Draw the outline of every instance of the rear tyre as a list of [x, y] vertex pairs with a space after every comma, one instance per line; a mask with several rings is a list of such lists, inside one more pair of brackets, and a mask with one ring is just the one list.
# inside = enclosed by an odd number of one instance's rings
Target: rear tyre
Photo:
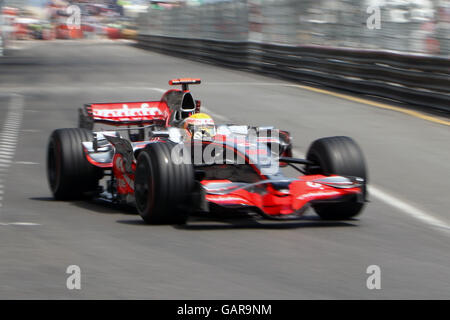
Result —
[[102, 170], [96, 167], [87, 161], [82, 145], [83, 141], [92, 141], [93, 136], [92, 132], [86, 129], [76, 128], [71, 128], [67, 129], [58, 129], [53, 132], [50, 137], [47, 152], [47, 174], [49, 185], [55, 199], [60, 200], [71, 200], [78, 199], [88, 192], [95, 191], [98, 187], [98, 182], [102, 175]]
[[[318, 174], [329, 175], [333, 174], [345, 176], [353, 176], [363, 178], [367, 183], [367, 172], [364, 157], [362, 151], [353, 139], [344, 136], [320, 138], [312, 143], [307, 153], [307, 159], [313, 162], [316, 165], [307, 167], [307, 174]], [[312, 205], [316, 212], [322, 219], [329, 220], [343, 220], [351, 218], [359, 214], [364, 207], [364, 203], [358, 202], [355, 198], [343, 203], [326, 203]], [[366, 188], [364, 183], [363, 191], [365, 200], [366, 192]]]
[[176, 156], [172, 157], [172, 150], [175, 144], [170, 142], [158, 142], [149, 144], [138, 155], [135, 179], [135, 192], [136, 206], [140, 215], [146, 223], [153, 224], [183, 224], [187, 221], [188, 213], [187, 207], [194, 185], [194, 170], [192, 164], [185, 164]]

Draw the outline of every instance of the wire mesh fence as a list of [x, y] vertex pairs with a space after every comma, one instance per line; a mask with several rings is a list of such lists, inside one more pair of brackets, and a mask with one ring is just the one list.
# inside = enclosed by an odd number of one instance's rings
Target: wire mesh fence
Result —
[[156, 3], [150, 6], [148, 12], [139, 17], [140, 33], [146, 35], [156, 35], [202, 39], [260, 42], [293, 45], [314, 45], [393, 50], [407, 52], [450, 55], [450, 0], [238, 0], [198, 0], [184, 2], [171, 6], [161, 6]]

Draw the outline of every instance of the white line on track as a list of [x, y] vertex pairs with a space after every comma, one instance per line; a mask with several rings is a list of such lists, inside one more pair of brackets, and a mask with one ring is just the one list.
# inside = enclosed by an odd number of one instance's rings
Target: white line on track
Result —
[[23, 100], [23, 96], [12, 93], [8, 112], [5, 118], [5, 122], [1, 133], [0, 146], [0, 154], [7, 154], [12, 157], [14, 155], [16, 144], [17, 144], [18, 128], [20, 128], [22, 118], [24, 101]]
[[0, 155], [4, 155], [13, 156], [14, 154], [14, 152], [10, 151], [5, 151], [7, 150], [0, 149]]
[[168, 90], [160, 88], [159, 88], [147, 88], [148, 90], [152, 90], [157, 91], [163, 93], [164, 93]]
[[[16, 94], [10, 94], [11, 98], [8, 110], [2, 130], [0, 134], [0, 195], [0, 208], [3, 207], [4, 184], [4, 179], [11, 164], [13, 159], [16, 147], [19, 128], [20, 128], [22, 119], [24, 102], [23, 96]], [[34, 223], [22, 222], [14, 222], [10, 223], [0, 223], [0, 225], [30, 225]]]
[[[410, 204], [387, 192], [382, 190], [379, 186], [369, 185], [368, 188], [369, 193], [369, 197], [373, 196], [373, 197], [411, 217], [433, 227], [445, 232], [450, 232], [450, 225], [445, 222], [426, 212]], [[293, 152], [294, 157], [305, 157], [306, 153], [298, 149], [294, 149]]]
[[221, 121], [226, 121], [229, 119], [221, 115], [216, 113], [205, 107], [201, 107], [201, 109], [202, 111], [207, 113], [211, 115], [215, 118]]
[[0, 226], [38, 226], [41, 224], [30, 222], [0, 222]]
[[40, 163], [28, 161], [16, 161], [13, 163], [17, 164], [30, 165], [37, 165]]
[[[3, 133], [7, 134], [5, 135], [10, 135], [16, 132], [18, 127], [20, 126], [18, 125], [13, 127], [11, 126], [8, 127], [4, 126], [3, 129]], [[20, 119], [14, 119], [8, 118], [7, 121], [20, 121]]]
[[450, 226], [446, 222], [441, 220], [430, 214], [402, 200], [397, 197], [390, 194], [382, 190], [378, 187], [373, 185], [369, 185], [368, 189], [369, 195], [374, 197], [378, 199], [404, 213], [424, 223], [434, 227], [438, 228], [443, 231], [450, 232]]
[[[369, 197], [373, 196], [373, 197], [411, 217], [433, 227], [437, 228], [441, 231], [450, 232], [450, 225], [431, 214], [427, 213], [413, 205], [409, 204], [405, 201], [383, 190], [379, 187], [370, 184], [368, 187]], [[298, 149], [294, 149], [293, 152], [294, 157], [305, 157], [306, 153]]]
[[9, 148], [10, 146], [14, 146], [15, 148], [16, 143], [16, 139], [11, 139], [9, 140], [3, 139], [0, 140], [0, 145], [2, 145], [4, 147]]
[[4, 134], [0, 140], [0, 141], [4, 141], [5, 142], [10, 141], [17, 140], [13, 133], [5, 132], [3, 132]]

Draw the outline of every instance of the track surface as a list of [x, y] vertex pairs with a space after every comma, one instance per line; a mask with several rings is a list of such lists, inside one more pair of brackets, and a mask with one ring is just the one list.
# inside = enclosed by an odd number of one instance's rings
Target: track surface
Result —
[[[287, 82], [148, 52], [122, 44], [102, 43], [44, 43], [34, 42], [0, 61], [0, 204], [0, 299], [32, 298], [80, 298], [103, 299], [107, 298], [252, 299], [309, 299], [450, 298], [450, 247], [449, 216], [450, 128], [406, 115], [287, 86]], [[304, 152], [313, 139], [331, 135], [348, 135], [355, 138], [365, 153], [370, 171], [370, 181], [375, 188], [395, 198], [374, 196], [362, 215], [353, 221], [338, 223], [321, 222], [313, 215], [300, 222], [265, 222], [228, 218], [225, 222], [196, 218], [183, 227], [144, 225], [138, 215], [97, 203], [53, 201], [47, 186], [45, 170], [45, 150], [49, 134], [56, 128], [76, 126], [78, 107], [87, 102], [123, 101], [159, 98], [169, 79], [181, 76], [201, 77], [205, 83], [192, 89], [193, 93], [220, 122], [226, 121], [259, 125], [274, 125], [291, 131], [299, 153]], [[66, 268], [70, 265], [80, 265], [82, 276], [82, 290], [66, 289]], [[366, 268], [374, 264], [381, 268], [381, 290], [368, 290]], [[439, 227], [417, 219], [415, 209], [439, 219]], [[399, 206], [397, 200], [408, 206]]]

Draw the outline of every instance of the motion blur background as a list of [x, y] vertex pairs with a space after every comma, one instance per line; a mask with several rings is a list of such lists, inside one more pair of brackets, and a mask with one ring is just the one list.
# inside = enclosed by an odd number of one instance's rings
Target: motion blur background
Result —
[[[19, 39], [66, 39], [99, 37], [118, 38], [135, 38], [137, 34], [209, 39], [228, 40], [245, 40], [257, 42], [302, 45], [308, 44], [360, 48], [383, 49], [442, 55], [450, 55], [450, 0], [244, 0], [196, 0], [174, 1], [124, 0], [76, 0], [72, 1], [58, 0], [0, 0], [3, 7], [2, 31], [3, 41], [7, 44], [8, 40]], [[67, 28], [67, 20], [71, 15], [67, 8], [72, 5], [80, 7], [81, 19], [79, 28]], [[381, 25], [380, 29], [369, 29], [366, 22], [372, 13], [368, 8], [379, 8]]]
[[[0, 103], [0, 299], [122, 298], [157, 299], [380, 299], [448, 299], [450, 295], [450, 216], [449, 212], [450, 134], [450, 0], [310, 0], [156, 1], [134, 0], [88, 1], [0, 0], [1, 10]], [[300, 221], [268, 221], [233, 215], [229, 217], [191, 217], [186, 226], [148, 226], [132, 211], [95, 201], [55, 201], [46, 185], [46, 150], [50, 134], [54, 129], [76, 127], [79, 109], [84, 103], [157, 100], [168, 89], [167, 80], [180, 77], [199, 77], [203, 84], [191, 87], [194, 96], [217, 123], [234, 123], [274, 127], [290, 131], [294, 140], [295, 156], [304, 157], [310, 143], [320, 137], [341, 135], [353, 137], [364, 151], [369, 171], [369, 200], [363, 214], [354, 220], [338, 222], [322, 221], [311, 211]], [[78, 265], [82, 273], [82, 290], [68, 290], [66, 286], [67, 266]], [[381, 267], [381, 290], [369, 290], [366, 284], [370, 264]], [[380, 29], [375, 28], [377, 9], [380, 13]]]

